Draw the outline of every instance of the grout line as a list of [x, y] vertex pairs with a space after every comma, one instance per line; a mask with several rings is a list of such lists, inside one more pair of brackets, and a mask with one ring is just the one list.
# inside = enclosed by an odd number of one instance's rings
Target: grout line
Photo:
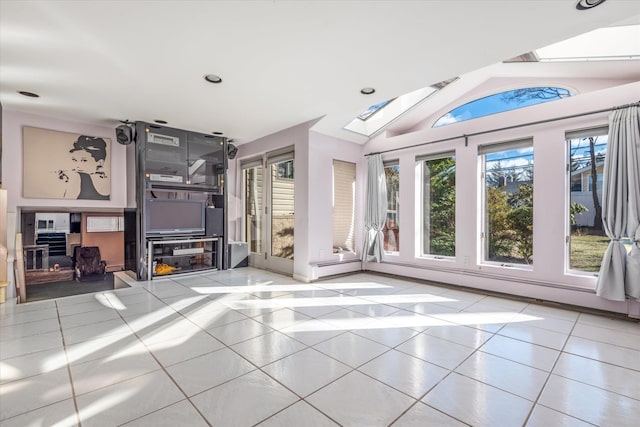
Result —
[[62, 324], [60, 319], [60, 315], [58, 305], [55, 299], [54, 302], [56, 309], [59, 328], [62, 341], [63, 351], [64, 351], [67, 371], [71, 388], [77, 423], [78, 427], [82, 427], [80, 413], [78, 405], [77, 400], [73, 378], [70, 366], [66, 343], [63, 330]]

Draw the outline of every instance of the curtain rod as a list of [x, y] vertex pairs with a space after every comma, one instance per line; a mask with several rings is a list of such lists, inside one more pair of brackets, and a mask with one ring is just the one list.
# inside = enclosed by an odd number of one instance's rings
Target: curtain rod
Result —
[[607, 112], [634, 106], [640, 106], [640, 101], [632, 103], [588, 112], [564, 116], [548, 119], [520, 124], [499, 128], [455, 136], [432, 141], [415, 144], [403, 147], [396, 148], [365, 154], [365, 157], [371, 155], [380, 154], [407, 149], [438, 143], [464, 138], [465, 140], [465, 146], [467, 146], [469, 137], [477, 136], [490, 133], [530, 126], [558, 121], [573, 118]]

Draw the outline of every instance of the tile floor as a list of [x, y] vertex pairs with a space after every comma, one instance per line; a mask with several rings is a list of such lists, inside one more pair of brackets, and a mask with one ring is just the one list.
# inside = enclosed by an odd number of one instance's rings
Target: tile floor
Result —
[[9, 303], [0, 306], [0, 425], [5, 426], [301, 426], [591, 426], [636, 426], [640, 412], [640, 324], [365, 273], [309, 284], [297, 283], [290, 278], [250, 268], [140, 282], [130, 288], [15, 306]]

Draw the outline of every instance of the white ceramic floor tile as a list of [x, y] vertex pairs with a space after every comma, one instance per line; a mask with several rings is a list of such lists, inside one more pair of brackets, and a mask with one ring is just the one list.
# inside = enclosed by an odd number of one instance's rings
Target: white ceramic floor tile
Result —
[[64, 299], [58, 300], [58, 311], [61, 317], [66, 316], [83, 313], [99, 311], [103, 310], [108, 311], [113, 310], [113, 309], [110, 303], [106, 298], [99, 300], [98, 301], [95, 296], [89, 300], [81, 302], [74, 304], [63, 304]]
[[515, 312], [505, 311], [480, 311], [476, 312], [462, 311], [461, 312], [445, 314], [433, 314], [432, 317], [451, 323], [470, 327], [493, 333], [497, 332], [508, 323], [512, 322], [519, 314]]
[[640, 350], [640, 340], [637, 334], [613, 330], [609, 328], [605, 328], [597, 326], [588, 325], [579, 323], [575, 327], [572, 333], [572, 336], [576, 336], [619, 346], [636, 350]]
[[75, 364], [70, 366], [74, 387], [75, 395], [81, 395], [103, 387], [107, 386], [139, 376], [160, 369], [160, 367], [147, 351], [118, 359], [103, 359], [79, 364]]
[[191, 398], [193, 403], [201, 412], [212, 426], [248, 426], [256, 424], [296, 402], [298, 397], [260, 371], [254, 371], [214, 388], [208, 390]]
[[194, 312], [187, 313], [185, 315], [189, 320], [203, 329], [208, 329], [216, 326], [220, 326], [242, 320], [249, 318], [248, 317], [239, 312], [228, 309], [225, 305], [219, 304], [205, 306]]
[[[274, 426], [343, 425], [517, 425], [540, 426], [631, 425], [640, 409], [640, 324], [545, 306], [366, 272], [308, 284], [251, 267], [141, 282], [130, 288], [20, 305], [0, 304], [0, 415], [9, 401], [11, 418], [0, 421], [3, 426], [75, 425], [79, 418], [83, 425], [253, 425], [257, 423]], [[68, 376], [67, 359], [74, 379], [80, 415], [75, 414]], [[275, 333], [257, 319], [282, 329]], [[209, 334], [213, 331], [234, 350]], [[189, 393], [199, 409], [185, 396]], [[546, 390], [538, 393], [547, 378]], [[158, 362], [172, 373], [161, 370]]]
[[384, 383], [417, 399], [421, 398], [426, 392], [444, 378], [450, 371], [395, 350], [392, 350], [358, 368], [358, 370]]
[[[2, 328], [25, 323], [48, 320], [53, 323], [57, 323], [58, 313], [55, 306], [48, 308], [44, 308], [41, 310], [23, 311], [15, 312], [17, 313], [6, 314], [0, 317], [0, 327]], [[29, 305], [28, 303], [23, 305]]]
[[168, 366], [205, 354], [218, 350], [224, 347], [221, 342], [204, 332], [197, 332], [197, 333], [154, 343], [147, 346], [147, 347], [164, 367]]
[[608, 391], [552, 374], [538, 402], [540, 404], [584, 421], [601, 426], [632, 427], [637, 425], [640, 408], [640, 401], [628, 398]]
[[492, 354], [498, 356], [539, 369], [550, 372], [559, 355], [559, 351], [518, 340], [502, 336], [496, 335], [480, 348], [480, 351]]
[[66, 368], [65, 368], [5, 384], [0, 385], [0, 421], [41, 407], [72, 398], [72, 392], [68, 372]]
[[626, 319], [609, 318], [603, 316], [581, 313], [578, 319], [578, 323], [591, 325], [637, 335], [640, 335], [640, 323]]
[[97, 338], [120, 334], [129, 333], [133, 336], [133, 333], [126, 323], [120, 319], [116, 319], [71, 328], [63, 329], [64, 340], [67, 345], [85, 341], [92, 340]]
[[7, 341], [23, 338], [38, 334], [60, 330], [60, 326], [57, 317], [53, 319], [48, 319], [6, 326], [0, 327], [0, 343]]
[[63, 329], [67, 329], [110, 320], [120, 320], [120, 317], [116, 310], [104, 309], [106, 310], [101, 310], [64, 316], [60, 316], [60, 323]]
[[418, 314], [404, 310], [401, 310], [385, 317], [383, 321], [391, 323], [399, 327], [415, 329], [418, 332], [422, 332], [434, 326], [453, 325], [453, 323], [427, 315]]
[[[0, 361], [0, 384], [21, 379], [26, 378], [55, 370], [63, 367], [66, 360], [63, 348], [41, 351], [11, 358]], [[51, 363], [52, 360], [62, 360], [61, 364], [57, 366]]]
[[450, 427], [465, 427], [467, 425], [421, 402], [418, 402], [412, 407], [394, 423], [391, 425], [394, 427], [418, 427], [427, 426]]
[[423, 302], [425, 303], [407, 304], [394, 304], [403, 310], [408, 312], [413, 313], [424, 315], [439, 314], [448, 314], [457, 312], [460, 310], [434, 303]]
[[167, 371], [186, 394], [190, 396], [219, 385], [225, 382], [245, 374], [255, 369], [255, 367], [232, 351], [227, 348], [221, 349], [168, 367]]
[[561, 350], [568, 338], [568, 335], [518, 323], [517, 325], [508, 325], [499, 331], [498, 334], [504, 336], [539, 345], [545, 347]]
[[163, 408], [184, 399], [183, 395], [163, 371], [159, 370], [76, 397], [81, 421], [83, 427], [92, 426], [101, 426], [110, 427], [122, 424]]
[[357, 371], [353, 371], [310, 396], [306, 400], [311, 404], [343, 426], [361, 426], [388, 425], [413, 404], [415, 400]]
[[425, 334], [443, 339], [472, 348], [477, 349], [493, 336], [493, 334], [479, 329], [458, 325], [444, 325], [442, 326], [434, 326], [425, 331]]
[[385, 322], [383, 320], [379, 322], [382, 327], [380, 327], [369, 329], [363, 329], [353, 330], [352, 333], [369, 339], [375, 341], [388, 347], [395, 347], [415, 336], [420, 333], [410, 328], [402, 328], [396, 327], [391, 323]]
[[537, 317], [546, 318], [554, 318], [574, 322], [579, 318], [579, 312], [573, 310], [536, 304], [530, 304], [521, 312], [524, 314], [529, 314]]
[[[68, 345], [66, 347], [66, 354], [70, 364], [74, 364], [83, 363], [99, 359], [120, 359], [140, 353], [146, 353], [147, 351], [138, 338], [130, 333], [121, 333]], [[50, 360], [50, 363], [61, 366], [62, 361], [60, 359]]]
[[42, 351], [46, 350], [62, 348], [62, 336], [59, 330], [53, 332], [43, 333], [29, 337], [29, 339], [18, 339], [5, 341], [0, 344], [0, 360]]
[[[567, 335], [571, 333], [576, 323], [573, 320], [559, 319], [551, 317], [547, 317], [545, 318], [537, 318], [523, 321], [517, 324], [534, 327]], [[522, 316], [528, 316], [528, 314], [523, 313]]]
[[347, 309], [351, 310], [364, 315], [372, 317], [383, 317], [398, 312], [399, 308], [388, 305], [382, 304], [368, 304], [364, 305], [355, 305], [347, 307]]
[[640, 351], [630, 349], [583, 338], [571, 336], [567, 342], [564, 351], [570, 353], [619, 366], [640, 371]]
[[533, 403], [524, 399], [475, 380], [453, 373], [433, 389], [427, 395], [422, 401], [427, 404], [460, 420], [470, 425], [477, 426], [522, 426], [527, 417]]
[[578, 381], [632, 398], [640, 401], [640, 372], [633, 370], [615, 366], [579, 356], [563, 353], [560, 357], [553, 371], [554, 374], [558, 375]]
[[556, 427], [589, 427], [593, 425], [569, 416], [541, 405], [536, 405], [533, 410], [525, 427], [547, 427], [551, 426]]
[[459, 367], [455, 371], [461, 374], [532, 401], [536, 400], [548, 376], [547, 372], [543, 371], [493, 355], [481, 352], [476, 352]]
[[305, 427], [337, 427], [338, 425], [326, 416], [314, 408], [304, 401], [300, 401], [264, 421], [257, 426], [262, 427], [290, 427], [299, 425], [303, 422]]
[[258, 366], [263, 366], [301, 350], [306, 346], [284, 334], [275, 331], [271, 333], [247, 340], [233, 346], [232, 348], [250, 361]]
[[184, 342], [191, 336], [203, 332], [201, 328], [185, 318], [179, 316], [169, 319], [164, 319], [158, 322], [154, 322], [143, 328], [139, 328], [148, 322], [140, 322], [128, 323], [146, 345], [173, 340], [177, 342]]
[[472, 348], [449, 341], [422, 333], [399, 346], [396, 349], [410, 355], [448, 369], [453, 369], [457, 366], [472, 353], [476, 350]]
[[73, 400], [69, 399], [56, 403], [19, 415], [15, 417], [3, 420], [1, 423], [3, 427], [43, 427], [47, 426], [66, 427], [74, 427], [78, 425], [78, 420]]
[[151, 426], [156, 427], [173, 427], [177, 426], [204, 427], [209, 426], [206, 422], [193, 406], [193, 405], [186, 400], [184, 400], [130, 422], [123, 424], [123, 427], [147, 427]]
[[254, 317], [253, 319], [277, 330], [283, 329], [306, 321], [311, 319], [311, 317], [287, 308], [271, 312], [267, 314]]
[[15, 300], [7, 299], [5, 303], [0, 306], [0, 320], [3, 322], [15, 316], [19, 317], [21, 315], [28, 312], [39, 312], [42, 314], [46, 311], [51, 309], [56, 310], [56, 304], [54, 300], [49, 300], [19, 304], [15, 304]]
[[334, 358], [343, 363], [355, 368], [371, 360], [389, 350], [391, 348], [362, 337], [349, 332], [347, 332], [336, 337], [320, 343], [314, 346], [314, 348]]
[[343, 309], [318, 318], [318, 319], [332, 326], [334, 330], [340, 330], [344, 331], [368, 329], [372, 328], [383, 327], [379, 323], [380, 321], [369, 316], [347, 309]]
[[331, 382], [350, 371], [350, 367], [331, 358], [313, 349], [309, 348], [279, 360], [271, 364], [264, 366], [262, 370], [277, 380], [302, 397], [306, 396]]
[[228, 346], [253, 338], [272, 332], [273, 332], [273, 329], [260, 322], [248, 318], [243, 320], [225, 325], [213, 327], [206, 331]]
[[340, 330], [336, 330], [326, 323], [318, 320], [312, 320], [287, 328], [282, 329], [281, 332], [309, 346], [312, 346], [347, 332]]
[[325, 305], [323, 306], [313, 306], [291, 307], [291, 309], [297, 312], [310, 317], [315, 318], [323, 317], [342, 309], [342, 306]]

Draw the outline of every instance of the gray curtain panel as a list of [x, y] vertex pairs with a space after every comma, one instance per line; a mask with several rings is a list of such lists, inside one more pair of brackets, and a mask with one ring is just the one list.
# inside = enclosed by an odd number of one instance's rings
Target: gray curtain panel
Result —
[[383, 163], [380, 153], [368, 156], [368, 168], [366, 188], [366, 197], [364, 217], [365, 232], [363, 250], [363, 261], [368, 262], [381, 262], [383, 253], [384, 240], [382, 230], [385, 223], [387, 211], [387, 195], [386, 182]]
[[[633, 288], [638, 292], [638, 276], [631, 277], [627, 274], [627, 250], [621, 240], [627, 233], [627, 230], [635, 229], [633, 235], [638, 234], [638, 213], [637, 202], [639, 188], [636, 183], [631, 182], [638, 173], [637, 167], [640, 163], [638, 159], [638, 144], [640, 140], [638, 121], [638, 106], [615, 110], [610, 114], [608, 144], [604, 168], [602, 212], [604, 231], [611, 240], [605, 252], [598, 277], [596, 291], [597, 295], [610, 300], [624, 301], [628, 291]], [[633, 269], [637, 267], [637, 250], [632, 259]], [[636, 219], [629, 218], [630, 214], [636, 215]], [[631, 207], [631, 202], [635, 202], [637, 207]], [[636, 167], [633, 172], [629, 167]]]
[[633, 298], [640, 299], [640, 106], [628, 107], [625, 121], [626, 125], [628, 154], [627, 158], [628, 164], [628, 178], [629, 194], [627, 224], [627, 236], [631, 239], [633, 243], [631, 251], [628, 255], [625, 278], [625, 289], [626, 295]]

